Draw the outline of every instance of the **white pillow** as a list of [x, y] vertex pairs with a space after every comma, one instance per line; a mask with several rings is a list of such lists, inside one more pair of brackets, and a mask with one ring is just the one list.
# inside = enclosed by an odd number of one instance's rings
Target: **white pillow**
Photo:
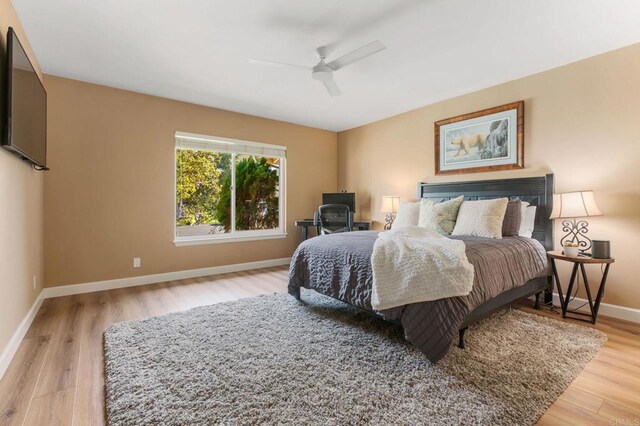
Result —
[[523, 209], [523, 212], [520, 227], [518, 233], [519, 236], [524, 237], [531, 238], [534, 228], [535, 224], [536, 206], [528, 206]]
[[419, 222], [420, 206], [420, 202], [400, 202], [400, 203], [396, 217], [392, 225], [392, 229], [397, 227], [406, 225], [417, 226]]
[[469, 201], [464, 201], [460, 208], [455, 226], [452, 235], [462, 235], [501, 239], [502, 237], [502, 225], [508, 202], [508, 198], [498, 198], [500, 199]]

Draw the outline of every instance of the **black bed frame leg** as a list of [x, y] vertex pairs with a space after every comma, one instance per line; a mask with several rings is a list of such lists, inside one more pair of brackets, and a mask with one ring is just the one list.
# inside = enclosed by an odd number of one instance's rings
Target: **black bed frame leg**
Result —
[[553, 299], [554, 281], [553, 276], [548, 276], [547, 279], [547, 288], [545, 292], [544, 293], [544, 304], [549, 306], [553, 305]]
[[288, 287], [288, 293], [293, 296], [299, 301], [301, 301], [301, 292], [299, 287]]
[[534, 306], [536, 310], [540, 310], [541, 308], [540, 303], [540, 299], [542, 292], [539, 292], [535, 294], [535, 304]]
[[459, 340], [458, 347], [461, 349], [465, 349], [464, 340], [464, 335], [468, 327], [466, 327], [464, 328], [459, 330]]

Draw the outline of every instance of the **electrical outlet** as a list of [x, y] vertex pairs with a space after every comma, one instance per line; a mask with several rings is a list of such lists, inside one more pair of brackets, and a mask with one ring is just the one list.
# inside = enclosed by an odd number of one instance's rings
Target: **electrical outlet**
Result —
[[37, 275], [33, 275], [33, 289], [35, 290], [37, 287]]
[[141, 258], [133, 258], [133, 267], [136, 268], [140, 268], [141, 266]]

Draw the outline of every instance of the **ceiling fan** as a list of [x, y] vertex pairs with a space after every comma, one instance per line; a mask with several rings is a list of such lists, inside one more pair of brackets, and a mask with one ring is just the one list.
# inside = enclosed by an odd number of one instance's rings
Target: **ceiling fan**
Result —
[[333, 77], [333, 73], [349, 65], [365, 58], [387, 48], [383, 43], [377, 40], [359, 48], [327, 63], [325, 59], [330, 52], [327, 46], [320, 47], [316, 49], [316, 53], [320, 60], [315, 66], [311, 67], [285, 63], [256, 59], [248, 59], [252, 63], [272, 66], [285, 67], [311, 72], [311, 77], [316, 80], [322, 82], [331, 96], [337, 96], [342, 94]]

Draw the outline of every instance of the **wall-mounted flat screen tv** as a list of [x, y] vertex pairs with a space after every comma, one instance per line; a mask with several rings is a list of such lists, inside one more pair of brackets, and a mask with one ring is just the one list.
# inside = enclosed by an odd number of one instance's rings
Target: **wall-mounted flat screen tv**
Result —
[[2, 143], [4, 147], [41, 168], [46, 168], [46, 92], [43, 85], [13, 29], [9, 28], [7, 38], [7, 45], [5, 99], [5, 125]]

